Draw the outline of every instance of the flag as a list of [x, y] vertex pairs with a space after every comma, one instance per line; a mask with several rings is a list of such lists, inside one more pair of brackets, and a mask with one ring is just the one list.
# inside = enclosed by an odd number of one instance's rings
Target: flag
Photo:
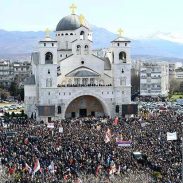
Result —
[[109, 175], [114, 174], [117, 170], [116, 171], [116, 166], [114, 162], [110, 167], [109, 174]]
[[54, 123], [48, 123], [47, 126], [47, 128], [54, 128]]
[[177, 132], [172, 132], [174, 133], [167, 132], [167, 140], [169, 141], [173, 140], [177, 140]]
[[111, 130], [108, 128], [105, 134], [105, 135], [104, 139], [105, 143], [111, 142], [110, 141], [112, 135], [111, 134]]
[[118, 125], [119, 120], [118, 117], [115, 117], [114, 122], [113, 120], [113, 125]]
[[54, 171], [54, 162], [52, 161], [50, 165], [49, 164], [48, 168], [52, 174], [53, 172], [54, 174], [55, 169]]
[[42, 174], [42, 170], [40, 166], [39, 159], [36, 159], [35, 163], [34, 164], [33, 173], [33, 177], [37, 171], [40, 171]]
[[131, 141], [118, 141], [115, 143], [119, 146], [117, 147], [130, 147], [131, 145]]
[[25, 162], [25, 166], [24, 170], [28, 171], [30, 175], [32, 172], [32, 168], [26, 163]]
[[25, 138], [24, 140], [24, 144], [27, 145], [29, 142], [28, 138]]
[[118, 175], [120, 175], [121, 170], [121, 166], [119, 165], [117, 170], [116, 173]]
[[63, 133], [63, 127], [59, 127], [59, 133]]

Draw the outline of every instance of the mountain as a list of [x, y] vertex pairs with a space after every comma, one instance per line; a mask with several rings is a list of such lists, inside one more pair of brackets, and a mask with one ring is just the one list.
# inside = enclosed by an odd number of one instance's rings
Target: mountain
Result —
[[[132, 39], [131, 41], [132, 51], [131, 50], [132, 55], [143, 55], [164, 57], [168, 57], [179, 58], [183, 59], [183, 43], [181, 43], [182, 38], [174, 36], [170, 34], [157, 33], [148, 37]], [[25, 57], [30, 56], [30, 53], [36, 49], [38, 41], [44, 38], [44, 32], [40, 31], [36, 32], [30, 31], [26, 32], [20, 31], [10, 31], [0, 30], [0, 58], [11, 58], [16, 59]], [[103, 28], [98, 28], [100, 27], [93, 26], [93, 49], [100, 48], [106, 48], [110, 46], [110, 42], [115, 39], [117, 35]], [[50, 36], [54, 37], [54, 33]]]

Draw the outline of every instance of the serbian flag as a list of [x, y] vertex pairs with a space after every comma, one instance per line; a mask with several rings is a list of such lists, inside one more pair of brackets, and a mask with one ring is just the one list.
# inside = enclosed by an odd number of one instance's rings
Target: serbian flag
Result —
[[106, 144], [107, 143], [110, 142], [111, 136], [112, 138], [111, 132], [112, 131], [108, 128], [105, 134], [104, 140]]
[[119, 120], [118, 117], [115, 117], [114, 122], [113, 120], [113, 125], [118, 125]]
[[39, 159], [36, 159], [35, 163], [34, 164], [33, 173], [33, 177], [37, 171], [40, 171], [42, 174], [42, 170], [40, 166]]

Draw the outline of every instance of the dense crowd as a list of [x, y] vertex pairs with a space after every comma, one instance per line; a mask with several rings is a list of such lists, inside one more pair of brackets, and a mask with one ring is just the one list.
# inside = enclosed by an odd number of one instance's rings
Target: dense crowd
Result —
[[[175, 113], [177, 111], [169, 110], [161, 113], [155, 113], [145, 119], [138, 117], [133, 117], [120, 119], [118, 124], [113, 125], [113, 119], [107, 118], [96, 118], [92, 117], [58, 121], [54, 121], [54, 128], [48, 128], [46, 124], [27, 119], [8, 119], [0, 123], [0, 155], [2, 168], [6, 170], [8, 175], [14, 177], [14, 182], [20, 182], [25, 183], [30, 182], [48, 182], [52, 183], [67, 182], [84, 182], [82, 177], [92, 175], [98, 178], [105, 177], [107, 182], [111, 182], [113, 177], [119, 178], [132, 173], [142, 172], [155, 178], [155, 182], [170, 183], [181, 183], [181, 133], [183, 116]], [[131, 141], [131, 147], [118, 147], [115, 139], [119, 137], [124, 141]], [[167, 132], [177, 132], [177, 140], [167, 141]], [[110, 129], [111, 136], [109, 142], [105, 143], [105, 134]], [[134, 152], [140, 152], [142, 156], [139, 160], [134, 156]], [[39, 165], [38, 171], [34, 171], [37, 162]]]

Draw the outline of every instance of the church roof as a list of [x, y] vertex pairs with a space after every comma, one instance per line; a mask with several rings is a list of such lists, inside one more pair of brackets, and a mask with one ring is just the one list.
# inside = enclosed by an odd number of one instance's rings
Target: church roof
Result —
[[35, 75], [31, 75], [31, 76], [25, 79], [24, 84], [25, 85], [35, 85], [36, 84], [35, 79]]
[[114, 40], [110, 42], [131, 42], [128, 38], [124, 37], [119, 37]]
[[108, 57], [101, 58], [104, 60], [104, 70], [111, 70], [111, 65], [110, 61]]
[[71, 15], [66, 16], [60, 20], [61, 21], [57, 24], [56, 31], [62, 31], [71, 30], [75, 30], [83, 26], [89, 29], [90, 29], [90, 25], [89, 24], [85, 19], [83, 24], [80, 23], [80, 16], [79, 16], [75, 14], [71, 14]]

